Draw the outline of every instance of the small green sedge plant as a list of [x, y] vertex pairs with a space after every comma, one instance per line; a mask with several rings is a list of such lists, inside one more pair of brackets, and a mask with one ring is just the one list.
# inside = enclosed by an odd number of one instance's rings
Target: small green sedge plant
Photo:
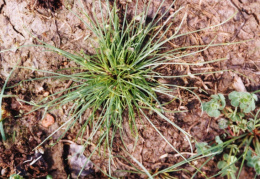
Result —
[[[137, 135], [136, 119], [144, 116], [154, 128], [155, 127], [146, 114], [145, 110], [151, 110], [159, 116], [180, 130], [188, 138], [191, 136], [163, 115], [164, 111], [163, 106], [157, 99], [157, 93], [165, 94], [172, 98], [177, 98], [169, 93], [175, 85], [160, 84], [157, 79], [161, 76], [154, 70], [160, 65], [165, 62], [173, 59], [172, 54], [177, 50], [172, 50], [162, 53], [158, 53], [163, 49], [163, 45], [175, 38], [179, 37], [178, 33], [180, 29], [180, 25], [173, 36], [163, 41], [163, 37], [168, 31], [173, 22], [169, 22], [167, 30], [161, 36], [160, 33], [167, 23], [158, 25], [170, 8], [160, 17], [156, 19], [155, 17], [147, 25], [147, 13], [152, 1], [148, 1], [148, 6], [144, 6], [143, 14], [136, 14], [138, 1], [136, 4], [135, 15], [130, 22], [127, 19], [127, 5], [123, 19], [119, 20], [116, 2], [111, 4], [108, 0], [104, 2], [97, 1], [102, 18], [98, 20], [96, 18], [97, 9], [92, 9], [93, 20], [82, 6], [82, 12], [89, 22], [87, 22], [76, 14], [75, 15], [82, 20], [88, 29], [92, 31], [95, 37], [89, 40], [98, 44], [96, 48], [93, 43], [96, 53], [92, 55], [86, 54], [83, 50], [79, 53], [74, 54], [64, 51], [39, 40], [45, 47], [75, 62], [79, 65], [80, 72], [68, 75], [52, 73], [57, 75], [57, 78], [62, 78], [71, 79], [73, 83], [72, 87], [65, 89], [62, 93], [67, 92], [67, 93], [39, 107], [47, 109], [54, 106], [67, 104], [69, 102], [73, 101], [74, 103], [71, 108], [71, 118], [59, 128], [68, 125], [68, 130], [78, 120], [81, 118], [83, 113], [88, 109], [92, 110], [91, 114], [86, 120], [80, 131], [83, 134], [87, 125], [91, 124], [92, 133], [87, 141], [92, 141], [94, 136], [98, 130], [103, 129], [99, 139], [111, 148], [116, 131], [118, 131], [122, 137], [123, 130], [123, 113], [127, 111], [127, 119], [133, 133]], [[170, 16], [167, 21], [171, 20], [180, 10], [180, 9]], [[164, 0], [155, 14], [155, 16], [159, 14], [159, 9], [163, 6]], [[165, 139], [156, 127], [155, 129]], [[112, 129], [113, 135], [109, 134]], [[176, 149], [170, 144], [175, 151]], [[50, 77], [55, 78], [55, 76]]]
[[[83, 50], [79, 53], [73, 54], [50, 45], [38, 39], [42, 46], [55, 52], [77, 63], [80, 71], [69, 75], [53, 73], [59, 79], [64, 78], [72, 80], [73, 83], [71, 87], [62, 91], [63, 95], [53, 100], [39, 106], [39, 108], [45, 108], [45, 111], [54, 106], [67, 104], [72, 101], [74, 102], [70, 110], [70, 118], [52, 134], [45, 139], [40, 145], [50, 138], [55, 132], [67, 126], [65, 131], [61, 137], [79, 120], [82, 120], [82, 116], [87, 109], [91, 109], [91, 114], [85, 121], [77, 136], [83, 135], [88, 125], [90, 126], [92, 132], [85, 143], [85, 147], [92, 141], [99, 130], [99, 138], [97, 144], [97, 148], [103, 145], [109, 155], [109, 164], [113, 159], [111, 154], [114, 138], [117, 132], [120, 134], [123, 143], [125, 146], [122, 136], [124, 135], [123, 120], [127, 119], [133, 135], [138, 140], [138, 130], [136, 126], [136, 119], [146, 119], [151, 125], [171, 147], [175, 152], [179, 153], [177, 149], [169, 142], [155, 126], [148, 116], [147, 111], [151, 111], [175, 127], [182, 132], [191, 146], [190, 135], [165, 116], [163, 106], [156, 97], [158, 93], [167, 95], [171, 99], [177, 98], [169, 93], [174, 89], [180, 86], [168, 84], [159, 84], [158, 79], [162, 76], [154, 70], [159, 66], [166, 63], [173, 64], [175, 63], [170, 61], [189, 55], [185, 54], [178, 55], [180, 50], [176, 49], [162, 52], [164, 45], [171, 40], [187, 34], [177, 35], [183, 22], [177, 27], [175, 32], [170, 38], [164, 39], [163, 36], [167, 33], [174, 22], [173, 19], [182, 8], [178, 9], [174, 14], [170, 15], [164, 23], [161, 23], [163, 17], [168, 13], [174, 2], [169, 7], [160, 17], [159, 12], [165, 1], [162, 1], [152, 20], [148, 23], [147, 16], [152, 1], [148, 1], [148, 6], [144, 6], [141, 14], [137, 14], [138, 4], [137, 0], [134, 12], [134, 17], [128, 22], [127, 15], [128, 4], [124, 13], [123, 19], [119, 19], [116, 1], [112, 4], [108, 0], [104, 3], [98, 0], [95, 4], [99, 6], [96, 10], [94, 5], [92, 11], [93, 19], [85, 10], [82, 3], [82, 12], [88, 21], [87, 22], [75, 13], [92, 33], [94, 37], [89, 39], [96, 51], [93, 55], [86, 54]], [[101, 19], [96, 19], [96, 12], [101, 13]], [[112, 173], [110, 165], [108, 175]], [[53, 96], [57, 95], [61, 92], [51, 95]], [[195, 53], [191, 51], [190, 55]], [[126, 116], [122, 115], [127, 112]], [[94, 152], [88, 157], [91, 157]]]
[[[226, 106], [226, 100], [223, 94], [211, 95], [212, 99], [208, 102], [203, 103], [202, 108], [209, 116], [218, 118], [222, 113], [222, 118], [219, 119], [219, 128], [224, 130], [226, 132], [222, 135], [222, 139], [217, 135], [216, 142], [220, 148], [219, 153], [223, 153], [223, 160], [218, 162], [217, 166], [220, 170], [219, 174], [222, 176], [226, 176], [233, 179], [239, 178], [243, 166], [246, 161], [247, 166], [254, 168], [256, 175], [260, 175], [260, 145], [259, 141], [260, 133], [260, 118], [259, 114], [260, 110], [254, 113], [255, 107], [256, 109], [255, 103], [257, 100], [257, 96], [253, 93], [232, 91], [228, 96], [231, 103], [231, 107]], [[205, 142], [197, 144], [198, 148], [207, 152], [210, 153], [210, 148], [217, 146], [215, 144], [211, 146]], [[241, 162], [240, 169], [236, 165], [240, 160]], [[223, 140], [226, 144], [224, 145]]]

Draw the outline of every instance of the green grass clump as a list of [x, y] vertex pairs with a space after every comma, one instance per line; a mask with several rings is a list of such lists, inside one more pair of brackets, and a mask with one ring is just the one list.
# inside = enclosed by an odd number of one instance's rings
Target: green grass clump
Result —
[[[112, 5], [109, 1], [102, 2], [98, 0], [99, 9], [92, 9], [93, 19], [83, 10], [82, 12], [89, 22], [88, 23], [78, 16], [89, 30], [93, 31], [94, 37], [90, 39], [93, 43], [95, 50], [95, 54], [90, 55], [82, 51], [80, 53], [74, 54], [64, 51], [41, 41], [43, 46], [60, 54], [75, 62], [79, 65], [79, 72], [68, 75], [56, 74], [58, 78], [68, 77], [74, 82], [72, 86], [61, 93], [67, 92], [54, 100], [43, 105], [47, 108], [58, 105], [62, 105], [72, 101], [74, 102], [70, 113], [72, 117], [62, 127], [70, 122], [68, 129], [78, 120], [87, 109], [92, 109], [91, 114], [79, 132], [83, 133], [87, 125], [92, 125], [92, 132], [88, 141], [92, 141], [94, 136], [98, 130], [102, 131], [100, 138], [99, 143], [104, 142], [106, 146], [112, 146], [114, 135], [118, 130], [122, 137], [123, 131], [123, 121], [125, 116], [135, 137], [139, 137], [136, 126], [136, 119], [144, 116], [175, 151], [177, 151], [163, 136], [150, 120], [146, 114], [145, 110], [150, 110], [176, 127], [188, 138], [188, 134], [163, 115], [164, 111], [162, 104], [157, 100], [157, 93], [165, 94], [172, 98], [177, 98], [168, 93], [172, 91], [170, 88], [179, 86], [161, 84], [157, 81], [160, 75], [154, 70], [159, 66], [170, 60], [177, 58], [172, 56], [176, 50], [168, 50], [167, 52], [161, 53], [164, 44], [173, 39], [179, 37], [178, 33], [181, 25], [179, 25], [174, 35], [164, 41], [162, 36], [165, 35], [173, 23], [173, 19], [180, 9], [173, 14], [169, 16], [165, 23], [160, 23], [163, 17], [168, 13], [170, 8], [158, 18], [159, 10], [163, 5], [164, 1], [162, 2], [153, 19], [147, 22], [147, 15], [151, 1], [148, 2], [148, 6], [144, 6], [143, 14], [137, 14], [137, 1], [135, 9], [135, 15], [131, 21], [127, 20], [127, 4], [123, 19], [119, 19], [117, 6], [115, 1]], [[102, 18], [98, 20], [96, 14], [98, 10]], [[167, 28], [162, 35], [160, 33], [166, 26]], [[110, 136], [110, 130], [114, 131]], [[126, 116], [122, 115], [127, 112]]]

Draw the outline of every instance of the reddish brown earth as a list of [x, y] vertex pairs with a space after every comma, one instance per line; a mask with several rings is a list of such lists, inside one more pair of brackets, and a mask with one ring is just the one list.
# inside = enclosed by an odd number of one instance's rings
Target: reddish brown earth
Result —
[[[165, 38], [169, 37], [183, 17], [187, 14], [180, 33], [188, 32], [218, 24], [231, 17], [234, 13], [238, 12], [232, 19], [218, 28], [210, 29], [178, 38], [166, 45], [168, 49], [185, 46], [209, 44], [214, 38], [214, 43], [228, 43], [225, 45], [210, 47], [199, 53], [180, 59], [181, 62], [204, 62], [222, 58], [228, 58], [226, 60], [208, 64], [191, 66], [181, 65], [169, 65], [156, 69], [163, 74], [175, 76], [189, 73], [191, 76], [167, 80], [165, 82], [190, 87], [198, 87], [194, 91], [203, 100], [208, 100], [210, 95], [218, 93], [227, 94], [233, 90], [253, 92], [260, 89], [260, 0], [177, 0], [172, 10], [184, 7], [178, 16], [175, 24]], [[13, 98], [4, 99], [5, 108], [12, 114], [4, 122], [6, 134], [10, 139], [6, 142], [0, 142], [0, 169], [2, 177], [5, 178], [16, 172], [25, 173], [29, 178], [36, 177], [42, 177], [50, 174], [55, 178], [65, 178], [72, 173], [76, 173], [79, 168], [70, 168], [71, 164], [66, 160], [71, 151], [68, 146], [72, 145], [70, 141], [75, 141], [76, 132], [82, 124], [77, 123], [55, 147], [50, 147], [62, 133], [61, 130], [42, 146], [41, 151], [32, 151], [36, 146], [68, 119], [68, 105], [54, 109], [49, 115], [54, 117], [55, 123], [48, 125], [42, 125], [42, 110], [27, 114], [33, 107], [27, 104], [18, 102]], [[70, 6], [75, 13], [79, 10], [77, 0], [46, 0], [0, 0], [0, 50], [14, 48], [18, 46], [35, 43], [32, 34], [57, 47], [71, 52], [78, 51], [82, 48], [91, 53], [93, 51], [85, 37], [93, 34], [86, 29], [81, 21], [66, 8]], [[168, 167], [182, 160], [166, 143], [146, 120], [138, 121], [138, 127], [140, 135], [137, 145], [133, 151], [134, 141], [126, 119], [124, 126], [125, 131], [124, 140], [129, 151], [140, 163], [152, 172]], [[201, 113], [199, 101], [196, 97], [185, 90], [179, 89], [173, 93], [183, 100], [167, 104], [166, 109], [173, 110], [188, 110], [184, 113], [166, 114], [167, 117], [193, 136], [200, 142], [208, 142], [214, 140], [215, 136], [224, 133], [218, 127], [217, 120]], [[11, 69], [16, 65], [52, 71], [64, 68], [76, 66], [74, 62], [69, 61], [65, 58], [41, 48], [26, 47], [0, 54], [0, 80], [1, 88]], [[13, 94], [27, 101], [37, 101], [64, 88], [69, 85], [69, 81], [56, 81], [48, 79], [43, 80], [27, 82], [6, 91], [6, 94]], [[179, 131], [155, 115], [150, 115], [150, 119], [172, 145], [181, 152], [190, 152], [189, 144]], [[84, 178], [101, 178], [105, 176], [99, 172], [99, 168], [107, 172], [108, 160], [96, 152], [90, 159], [94, 164], [93, 170]], [[41, 72], [25, 69], [17, 69], [11, 77], [8, 86], [14, 85], [22, 80], [40, 77], [46, 74]], [[120, 158], [116, 158], [111, 170], [132, 170], [133, 166]], [[209, 176], [216, 174], [218, 170], [216, 166], [219, 158], [215, 158], [201, 169]], [[190, 178], [195, 169], [185, 165], [186, 172], [172, 172], [176, 178]], [[122, 155], [130, 159], [119, 147], [123, 145], [118, 138], [114, 144], [113, 155]], [[132, 174], [122, 171], [113, 173], [117, 177], [146, 178], [142, 175]], [[245, 168], [242, 172], [241, 178], [252, 178], [254, 174], [253, 169]], [[154, 0], [149, 16], [152, 16], [160, 1]], [[87, 148], [84, 155], [88, 156], [94, 148], [93, 144]], [[222, 72], [194, 76], [191, 74], [213, 72], [222, 70]], [[158, 95], [159, 100], [163, 102], [168, 101], [164, 95]], [[42, 156], [34, 165], [29, 165], [30, 161]], [[120, 1], [120, 7], [124, 8], [124, 1]], [[198, 166], [203, 163], [205, 159], [198, 161]], [[166, 1], [165, 8], [172, 2]], [[140, 9], [146, 4], [140, 2]], [[196, 178], [204, 178], [201, 173]], [[234, 42], [242, 43], [227, 45]], [[87, 132], [84, 138], [89, 137]]]

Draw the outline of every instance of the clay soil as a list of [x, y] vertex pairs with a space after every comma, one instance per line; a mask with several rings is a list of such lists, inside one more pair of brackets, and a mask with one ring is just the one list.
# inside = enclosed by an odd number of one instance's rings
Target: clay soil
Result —
[[[181, 65], [171, 65], [163, 66], [157, 70], [163, 74], [172, 76], [220, 71], [221, 72], [164, 80], [169, 83], [190, 87], [195, 87], [194, 92], [204, 101], [208, 101], [211, 94], [222, 93], [226, 95], [233, 90], [253, 92], [260, 89], [260, 0], [177, 0], [172, 10], [184, 7], [179, 14], [179, 21], [187, 14], [181, 29], [181, 33], [192, 31], [218, 24], [229, 18], [235, 13], [237, 13], [232, 19], [218, 28], [210, 29], [179, 38], [166, 45], [168, 49], [186, 46], [209, 44], [214, 38], [214, 43], [225, 43], [242, 42], [237, 44], [229, 44], [207, 48], [203, 51], [182, 59], [181, 62], [204, 62], [222, 58], [228, 59], [223, 61], [202, 65], [189, 66]], [[39, 47], [26, 47], [19, 49], [15, 47], [37, 43], [34, 39], [34, 35], [46, 42], [69, 52], [76, 52], [82, 49], [89, 53], [94, 53], [86, 37], [93, 35], [74, 14], [68, 10], [68, 6], [75, 12], [79, 12], [78, 0], [0, 0], [0, 50], [14, 48], [11, 52], [0, 53], [0, 86], [2, 87], [10, 72], [15, 65], [51, 71], [55, 71], [76, 66], [76, 64], [59, 55]], [[38, 110], [28, 114], [32, 109], [31, 105], [17, 101], [16, 98], [5, 98], [2, 105], [11, 114], [4, 122], [4, 128], [8, 138], [7, 142], [0, 142], [0, 178], [7, 178], [14, 173], [19, 173], [27, 178], [45, 178], [48, 173], [54, 178], [61, 178], [74, 177], [81, 168], [70, 163], [67, 157], [73, 153], [73, 145], [80, 145], [81, 141], [75, 141], [76, 134], [82, 123], [77, 123], [56, 145], [52, 146], [63, 132], [62, 129], [40, 147], [37, 151], [32, 150], [50, 134], [68, 119], [68, 109], [71, 104], [57, 107], [48, 114], [51, 119], [56, 121], [48, 127], [42, 124], [42, 111]], [[170, 166], [183, 160], [166, 143], [146, 120], [140, 121], [137, 124], [140, 136], [135, 149], [133, 149], [135, 142], [125, 118], [125, 129], [124, 142], [130, 153], [152, 173]], [[192, 135], [199, 142], [210, 142], [223, 133], [218, 126], [218, 119], [212, 118], [201, 112], [199, 100], [192, 94], [182, 89], [172, 92], [182, 100], [167, 104], [166, 108], [170, 110], [183, 110], [188, 112], [166, 114], [168, 118]], [[69, 87], [70, 81], [60, 81], [49, 79], [30, 81], [19, 83], [23, 80], [43, 77], [45, 73], [29, 69], [16, 69], [10, 78], [7, 87], [20, 84], [13, 88], [5, 90], [5, 94], [15, 95], [21, 99], [31, 102], [38, 101], [58, 91]], [[184, 156], [189, 157], [190, 148], [188, 143], [179, 131], [155, 115], [150, 115], [151, 120], [171, 144], [182, 153], [189, 152]], [[91, 158], [92, 164], [84, 172], [86, 178], [107, 178], [100, 170], [107, 171], [108, 161], [101, 152], [96, 152]], [[146, 178], [146, 176], [127, 172], [134, 169], [127, 161], [117, 157], [112, 165], [113, 176], [127, 178]], [[219, 171], [216, 166], [221, 156], [213, 159], [200, 170], [208, 176], [212, 176]], [[188, 165], [184, 165], [181, 171], [172, 172], [170, 175], [177, 178], [190, 178], [196, 170]], [[121, 149], [122, 143], [119, 138], [114, 143], [113, 156], [121, 155], [132, 161]], [[255, 173], [253, 169], [244, 167], [240, 178], [253, 178]], [[152, 16], [160, 2], [159, 0], [154, 0], [148, 15]], [[87, 148], [84, 154], [88, 156], [94, 148], [93, 144]], [[162, 104], [168, 100], [164, 95], [157, 95]], [[126, 1], [118, 1], [120, 10], [124, 10]], [[140, 10], [146, 5], [143, 1], [139, 1]], [[169, 37], [174, 31], [174, 26], [165, 37]], [[91, 129], [87, 128], [86, 135], [82, 139], [86, 139]], [[196, 161], [199, 167], [205, 160]], [[90, 7], [91, 1], [85, 3], [86, 8]], [[198, 173], [197, 178], [205, 178], [202, 174]], [[172, 2], [168, 0], [163, 8]], [[40, 157], [32, 166], [31, 162]], [[260, 99], [256, 106], [260, 106]]]

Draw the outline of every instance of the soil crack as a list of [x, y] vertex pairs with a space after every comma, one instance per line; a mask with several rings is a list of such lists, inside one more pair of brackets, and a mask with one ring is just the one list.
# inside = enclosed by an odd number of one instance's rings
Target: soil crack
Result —
[[2, 11], [3, 8], [6, 4], [5, 0], [3, 0], [3, 3], [0, 7], [0, 13], [1, 15]]
[[236, 9], [243, 19], [243, 21], [239, 27], [234, 31], [236, 31], [232, 38], [231, 37], [231, 41], [235, 40], [235, 39], [245, 24], [246, 23], [246, 19], [243, 14], [241, 9], [231, 0], [229, 0], [230, 4]]
[[12, 27], [15, 32], [19, 34], [25, 38], [25, 36], [15, 28], [15, 27], [11, 22], [9, 17], [5, 15], [3, 16], [6, 17], [7, 21], [8, 20]]

